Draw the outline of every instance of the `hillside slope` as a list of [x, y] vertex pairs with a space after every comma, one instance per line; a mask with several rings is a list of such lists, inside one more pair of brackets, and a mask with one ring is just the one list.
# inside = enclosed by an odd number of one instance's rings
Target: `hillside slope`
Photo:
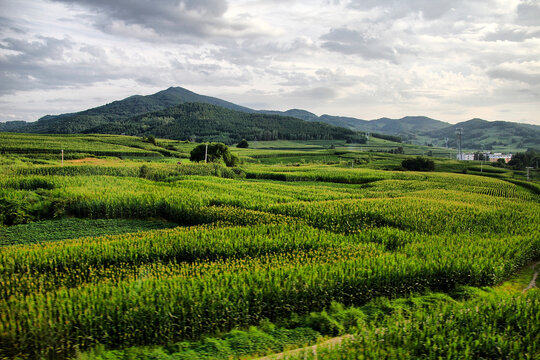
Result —
[[98, 107], [75, 113], [56, 115], [52, 116], [48, 115], [41, 118], [36, 123], [20, 124], [7, 128], [9, 123], [4, 124], [5, 130], [0, 126], [0, 131], [17, 131], [35, 133], [81, 133], [88, 132], [88, 129], [97, 128], [111, 122], [115, 122], [127, 119], [133, 116], [155, 111], [159, 111], [179, 104], [189, 102], [198, 102], [216, 105], [229, 109], [246, 112], [254, 112], [253, 110], [216, 98], [200, 95], [180, 87], [172, 87], [154, 94], [146, 96], [136, 95]]
[[139, 136], [151, 134], [158, 137], [181, 140], [218, 141], [231, 144], [244, 138], [248, 140], [276, 140], [280, 139], [293, 140], [354, 139], [357, 135], [351, 130], [317, 122], [307, 122], [296, 118], [243, 112], [228, 109], [215, 105], [199, 103], [184, 103], [163, 110], [139, 115], [123, 120], [111, 122], [87, 129], [86, 133], [102, 133], [135, 135]]
[[[491, 122], [479, 119], [474, 119], [453, 125], [424, 116], [407, 116], [399, 119], [383, 118], [372, 120], [364, 120], [351, 117], [326, 115], [319, 116], [303, 109], [293, 109], [285, 111], [255, 110], [216, 98], [197, 94], [181, 87], [172, 87], [154, 94], [145, 96], [136, 95], [98, 107], [75, 113], [44, 116], [36, 122], [30, 123], [15, 121], [0, 124], [0, 131], [13, 132], [70, 134], [75, 133], [104, 132], [123, 133], [150, 133], [136, 124], [128, 124], [127, 120], [146, 113], [160, 111], [184, 103], [200, 103], [209, 104], [244, 113], [288, 117], [313, 122], [321, 122], [355, 131], [398, 135], [406, 142], [417, 144], [434, 144], [440, 146], [446, 146], [445, 138], [449, 139], [447, 144], [454, 149], [457, 145], [456, 128], [464, 128], [463, 145], [464, 149], [486, 150], [513, 151], [531, 148], [540, 148], [540, 126], [500, 121]], [[197, 129], [190, 129], [191, 137], [200, 135]], [[229, 139], [238, 137], [227, 133], [222, 136]], [[187, 130], [181, 130], [182, 135], [188, 134]], [[219, 134], [214, 134], [211, 138], [219, 138]], [[170, 136], [178, 136], [178, 134], [162, 134]], [[123, 126], [132, 130], [123, 131]], [[267, 135], [262, 138], [276, 138]], [[267, 129], [272, 132], [280, 129]], [[254, 137], [255, 131], [249, 134]]]
[[472, 119], [437, 130], [425, 133], [424, 135], [431, 137], [434, 142], [442, 143], [445, 137], [449, 138], [449, 146], [455, 147], [457, 144], [456, 132], [459, 128], [463, 129], [462, 139], [464, 148], [469, 149], [476, 149], [480, 150], [483, 146], [485, 150], [490, 150], [505, 147], [522, 148], [538, 148], [540, 145], [540, 126], [500, 121], [494, 121], [492, 122], [480, 119]]

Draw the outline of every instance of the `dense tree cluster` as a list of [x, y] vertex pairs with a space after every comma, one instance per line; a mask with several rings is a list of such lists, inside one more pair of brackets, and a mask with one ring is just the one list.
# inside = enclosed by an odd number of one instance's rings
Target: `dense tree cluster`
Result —
[[407, 159], [402, 161], [402, 167], [407, 170], [414, 171], [434, 171], [435, 169], [435, 165], [434, 161], [429, 159], [425, 158], [419, 156], [413, 159]]
[[231, 153], [229, 149], [225, 144], [221, 143], [211, 143], [209, 144], [201, 144], [197, 146], [191, 151], [190, 156], [190, 160], [196, 162], [205, 161], [205, 159], [209, 162], [219, 162], [223, 161], [227, 166], [231, 167], [237, 165], [239, 160], [237, 156]]
[[402, 140], [400, 136], [384, 134], [376, 133], [372, 133], [371, 136], [382, 139], [400, 143], [402, 142]]
[[249, 144], [247, 140], [246, 139], [242, 139], [237, 145], [237, 148], [248, 148], [249, 146]]
[[182, 140], [193, 138], [197, 141], [207, 141], [222, 142], [226, 144], [234, 144], [240, 142], [243, 138], [247, 141], [292, 140], [314, 140], [355, 139], [358, 134], [350, 130], [318, 122], [307, 122], [299, 119], [274, 115], [257, 114], [240, 112], [213, 105], [200, 103], [186, 103], [163, 110], [130, 118], [126, 120], [102, 125], [88, 130], [93, 133], [124, 133], [128, 135], [144, 136], [150, 134], [160, 138], [168, 138]]
[[529, 149], [525, 152], [519, 152], [512, 156], [512, 159], [509, 161], [508, 165], [515, 169], [524, 169], [527, 167], [537, 167], [540, 162], [540, 153], [533, 149]]

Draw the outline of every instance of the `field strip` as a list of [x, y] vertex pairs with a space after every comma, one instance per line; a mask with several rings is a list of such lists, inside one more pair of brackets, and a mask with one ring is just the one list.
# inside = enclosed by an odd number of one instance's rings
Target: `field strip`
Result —
[[318, 348], [323, 348], [332, 347], [340, 344], [346, 339], [352, 339], [354, 335], [348, 335], [333, 338], [318, 344], [301, 348], [291, 350], [279, 353], [269, 355], [260, 358], [256, 358], [256, 360], [273, 360], [286, 359], [293, 356], [297, 356], [311, 350], [312, 355], [316, 356]]
[[[528, 285], [523, 291], [524, 292], [525, 292], [532, 288], [536, 287], [536, 280], [538, 276], [538, 271], [536, 271], [533, 276], [533, 277]], [[540, 263], [540, 262], [538, 262], [533, 265], [532, 266], [533, 269], [537, 267]]]
[[[317, 349], [322, 348], [332, 347], [340, 344], [346, 339], [352, 339], [354, 336], [351, 334], [333, 338], [332, 338], [321, 343], [310, 346], [305, 347], [282, 352], [273, 354], [258, 358], [255, 360], [276, 360], [285, 359], [296, 356], [304, 354], [307, 352], [311, 351], [311, 355], [317, 357]], [[527, 287], [522, 291], [525, 292], [532, 288], [536, 287], [536, 280], [538, 276], [538, 271], [536, 271]], [[540, 261], [530, 266], [534, 270], [539, 264], [540, 266]]]

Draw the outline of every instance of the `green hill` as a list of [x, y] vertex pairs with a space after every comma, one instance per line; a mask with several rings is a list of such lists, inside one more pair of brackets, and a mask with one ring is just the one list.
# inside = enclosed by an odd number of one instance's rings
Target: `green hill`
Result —
[[[540, 126], [499, 121], [491, 122], [479, 119], [474, 119], [454, 125], [423, 116], [407, 116], [400, 119], [381, 118], [374, 120], [365, 120], [349, 117], [326, 115], [318, 116], [308, 111], [300, 109], [293, 109], [285, 111], [255, 110], [212, 97], [200, 95], [180, 87], [172, 87], [154, 94], [146, 96], [136, 95], [98, 107], [79, 112], [59, 115], [47, 115], [32, 123], [13, 121], [0, 124], [0, 131], [13, 132], [70, 134], [96, 132], [136, 134], [147, 134], [159, 130], [158, 136], [177, 138], [184, 136], [192, 138], [225, 139], [230, 142], [244, 135], [253, 139], [288, 139], [314, 139], [316, 135], [310, 132], [304, 133], [304, 123], [297, 123], [301, 128], [288, 128], [289, 134], [285, 134], [281, 125], [274, 129], [268, 128], [267, 124], [277, 124], [276, 115], [288, 119], [299, 119], [311, 122], [320, 122], [354, 131], [376, 133], [399, 136], [404, 142], [415, 144], [432, 144], [444, 147], [448, 138], [448, 146], [455, 148], [457, 144], [456, 137], [456, 128], [464, 128], [463, 148], [479, 150], [483, 144], [485, 150], [514, 151], [522, 151], [528, 148], [540, 148]], [[232, 128], [223, 128], [224, 134], [215, 133], [223, 125], [218, 122], [210, 131], [207, 124], [201, 129], [194, 128], [186, 129], [158, 120], [142, 124], [133, 123], [147, 117], [140, 117], [145, 114], [162, 110], [185, 103], [200, 103], [212, 105], [246, 114], [259, 115], [251, 117], [242, 117], [247, 121], [254, 119], [262, 119], [257, 116], [270, 116], [274, 120], [251, 125], [240, 126], [237, 122]], [[317, 135], [323, 138], [331, 136], [327, 131]], [[161, 133], [162, 129], [174, 129], [173, 133]], [[221, 117], [216, 111], [212, 111], [215, 120]], [[240, 136], [235, 132], [238, 128], [243, 128]]]
[[318, 120], [334, 125], [346, 127], [356, 131], [371, 132], [375, 132], [393, 135], [401, 135], [401, 136], [418, 132], [422, 132], [436, 130], [449, 126], [450, 124], [423, 116], [407, 116], [400, 119], [381, 118], [374, 120], [363, 120], [350, 117], [345, 117], [326, 115], [322, 115]]
[[[263, 110], [257, 111], [260, 113], [274, 115], [288, 116], [293, 117], [307, 121], [313, 121], [326, 122], [317, 116], [317, 115], [305, 110], [299, 109], [289, 109], [291, 110], [283, 111]], [[336, 124], [332, 124], [330, 125], [334, 125]], [[339, 126], [341, 125], [337, 125], [335, 126]]]
[[454, 147], [457, 145], [456, 130], [462, 127], [463, 131], [462, 139], [464, 148], [469, 149], [481, 149], [483, 144], [485, 150], [512, 150], [532, 148], [540, 148], [540, 126], [500, 121], [491, 122], [480, 119], [472, 119], [467, 121], [453, 125], [434, 131], [424, 133], [423, 135], [431, 138], [434, 143], [442, 144], [445, 137], [449, 138], [449, 146]]
[[307, 122], [296, 118], [283, 116], [241, 112], [210, 104], [196, 103], [185, 103], [162, 110], [135, 116], [128, 119], [105, 123], [85, 130], [86, 133], [124, 134], [142, 136], [151, 134], [157, 137], [182, 140], [189, 139], [200, 141], [219, 141], [230, 144], [237, 142], [242, 139], [253, 140], [314, 140], [353, 139], [358, 135], [351, 130], [317, 122]]
[[211, 104], [234, 110], [246, 112], [255, 112], [253, 110], [216, 98], [200, 95], [180, 87], [173, 87], [151, 95], [146, 96], [136, 95], [98, 107], [75, 113], [56, 115], [47, 115], [41, 118], [37, 122], [24, 124], [19, 123], [14, 125], [9, 122], [0, 127], [0, 131], [12, 131], [36, 133], [57, 133], [61, 134], [78, 133], [84, 133], [93, 128], [97, 128], [108, 124], [127, 119], [133, 116], [150, 112], [162, 110], [185, 102], [199, 102]]

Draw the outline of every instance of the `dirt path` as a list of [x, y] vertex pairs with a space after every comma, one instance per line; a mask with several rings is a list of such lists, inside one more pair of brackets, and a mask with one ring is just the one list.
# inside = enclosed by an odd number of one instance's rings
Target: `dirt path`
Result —
[[353, 338], [353, 335], [344, 335], [344, 336], [333, 338], [321, 343], [306, 347], [269, 355], [264, 357], [258, 358], [255, 360], [276, 360], [289, 358], [289, 357], [303, 354], [306, 352], [311, 351], [311, 354], [316, 356], [318, 347], [326, 348], [333, 347], [333, 346], [341, 344], [345, 339], [349, 339]]
[[[537, 287], [536, 282], [536, 280], [538, 276], [538, 272], [537, 270], [534, 274], [532, 279], [528, 285], [523, 291], [524, 292], [525, 292], [532, 288]], [[535, 269], [540, 263], [540, 262], [538, 262], [534, 264], [533, 263], [532, 268]]]

